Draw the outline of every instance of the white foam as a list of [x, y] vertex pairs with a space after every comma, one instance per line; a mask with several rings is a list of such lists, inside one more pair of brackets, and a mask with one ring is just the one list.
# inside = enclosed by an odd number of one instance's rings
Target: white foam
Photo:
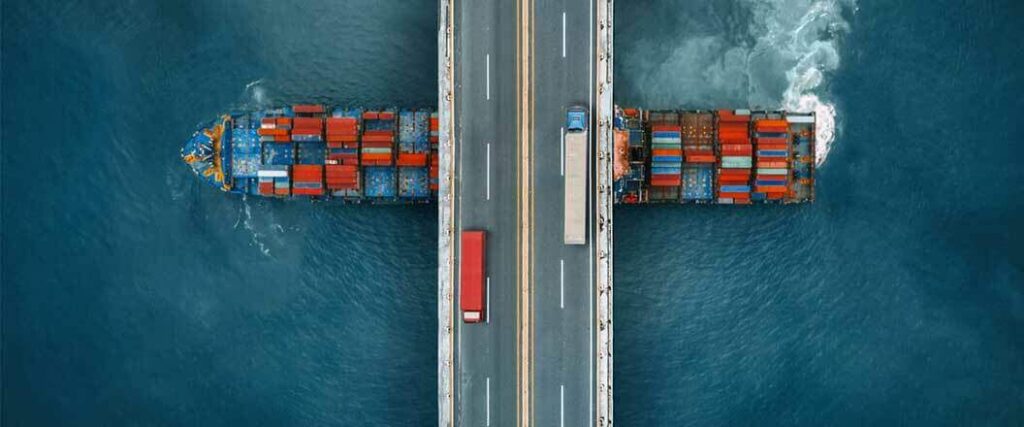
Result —
[[262, 86], [263, 80], [262, 78], [251, 82], [246, 85], [245, 90], [249, 95], [251, 102], [255, 103], [257, 107], [264, 107], [268, 106], [269, 100], [266, 94], [266, 89]]
[[756, 19], [752, 29], [764, 28], [765, 32], [758, 38], [758, 45], [778, 55], [780, 62], [793, 65], [784, 73], [788, 85], [782, 94], [781, 108], [791, 111], [816, 112], [816, 164], [823, 165], [837, 134], [837, 109], [824, 85], [828, 74], [839, 67], [840, 59], [837, 35], [848, 32], [849, 26], [841, 15], [845, 7], [855, 9], [855, 0], [785, 0], [771, 3], [772, 7], [764, 8], [753, 7]]
[[851, 30], [843, 17], [844, 11], [856, 12], [855, 0], [740, 0], [723, 15], [723, 8], [687, 8], [685, 15], [667, 15], [658, 25], [676, 29], [681, 38], [671, 41], [672, 50], [663, 50], [664, 40], [657, 37], [638, 38], [634, 46], [625, 46], [625, 51], [643, 54], [622, 53], [628, 58], [620, 64], [625, 74], [638, 76], [637, 86], [646, 91], [637, 101], [652, 108], [705, 108], [709, 106], [729, 108], [782, 109], [798, 112], [815, 112], [817, 117], [817, 164], [824, 162], [838, 131], [837, 107], [828, 90], [828, 78], [840, 65], [839, 37]]
[[251, 244], [257, 247], [264, 256], [270, 256], [270, 250], [264, 242], [263, 240], [264, 234], [256, 230], [252, 222], [253, 219], [249, 202], [247, 197], [242, 200], [243, 210], [239, 212], [239, 216], [233, 227], [237, 229], [239, 225], [242, 225], [245, 230], [250, 234]]

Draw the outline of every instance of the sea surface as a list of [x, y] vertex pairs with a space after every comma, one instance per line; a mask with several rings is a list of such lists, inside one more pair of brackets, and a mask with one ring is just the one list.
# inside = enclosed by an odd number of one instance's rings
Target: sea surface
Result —
[[[358, 105], [436, 106], [436, 1], [361, 0], [296, 2], [197, 0], [173, 2], [93, 0], [9, 0], [2, 3], [0, 50], [2, 137], [2, 295], [2, 422], [4, 426], [209, 425], [431, 425], [436, 423], [436, 208], [380, 207], [242, 199], [200, 185], [178, 158], [178, 148], [197, 125], [226, 110], [311, 100]], [[623, 426], [736, 425], [1021, 425], [1024, 421], [1024, 187], [1020, 122], [1023, 6], [1017, 1], [621, 0], [616, 2], [616, 102], [647, 107], [779, 107], [817, 111], [822, 125], [816, 204], [790, 207], [667, 207], [615, 209], [615, 417]]]

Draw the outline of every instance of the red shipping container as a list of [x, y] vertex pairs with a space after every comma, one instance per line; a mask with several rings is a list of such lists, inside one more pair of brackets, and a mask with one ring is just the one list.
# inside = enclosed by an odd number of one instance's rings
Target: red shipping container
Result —
[[720, 170], [720, 175], [725, 176], [743, 176], [745, 177], [750, 175], [750, 169], [745, 168], [741, 169], [724, 168]]
[[314, 182], [318, 183], [322, 181], [322, 166], [318, 165], [293, 165], [293, 182], [302, 182], [306, 183], [310, 182]]
[[258, 135], [265, 136], [272, 135], [270, 136], [275, 136], [288, 135], [288, 129], [266, 128], [261, 128], [257, 130]]
[[678, 149], [653, 149], [652, 152], [652, 156], [678, 156], [682, 154], [682, 151]]
[[461, 232], [459, 264], [460, 307], [463, 312], [463, 318], [466, 323], [477, 323], [485, 320], [485, 314], [486, 288], [484, 284], [486, 264], [486, 231], [465, 230]]
[[274, 195], [274, 182], [259, 182], [259, 193], [262, 195]]
[[755, 192], [772, 193], [776, 193], [780, 192], [784, 193], [788, 190], [786, 186], [755, 186]]
[[750, 122], [750, 115], [735, 115], [734, 111], [728, 110], [719, 110], [718, 113], [719, 120], [725, 122]]
[[664, 177], [654, 176], [651, 181], [651, 187], [675, 187], [681, 185], [681, 178], [678, 176], [670, 176]]
[[324, 112], [324, 108], [322, 105], [304, 104], [300, 104], [298, 105], [293, 105], [293, 111], [298, 114], [316, 114]]
[[400, 153], [398, 157], [398, 166], [417, 166], [421, 167], [426, 166], [427, 159], [427, 155], [424, 153]]
[[686, 162], [691, 163], [716, 163], [716, 158], [714, 155], [702, 154], [700, 155], [689, 155], [685, 157]]
[[788, 125], [787, 121], [783, 120], [766, 119], [762, 119], [755, 122], [755, 127], [758, 132], [773, 133], [784, 133], [788, 130]]
[[746, 155], [748, 156], [753, 154], [753, 147], [750, 145], [730, 144], [728, 145], [722, 145], [721, 148], [723, 155], [741, 155], [739, 156]]
[[293, 127], [296, 129], [321, 129], [323, 124], [322, 119], [318, 118], [298, 117], [293, 120]]

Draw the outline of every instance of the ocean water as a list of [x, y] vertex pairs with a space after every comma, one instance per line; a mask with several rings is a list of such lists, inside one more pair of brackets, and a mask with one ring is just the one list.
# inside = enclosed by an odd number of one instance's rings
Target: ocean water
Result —
[[[225, 110], [308, 100], [358, 104], [431, 106], [436, 103], [436, 2], [349, 0], [341, 11], [336, 2], [203, 1], [153, 2], [14, 0], [2, 4], [2, 421], [4, 425], [432, 425], [436, 419], [435, 321], [436, 211], [433, 207], [368, 207], [242, 199], [201, 186], [178, 159], [178, 148], [196, 124]], [[619, 425], [1020, 425], [1024, 420], [1024, 252], [1018, 236], [1024, 235], [1020, 126], [1014, 116], [1021, 108], [1020, 4], [1012, 1], [621, 0], [616, 3], [616, 101], [650, 107], [784, 107], [816, 110], [825, 121], [817, 203], [807, 206], [618, 208], [616, 213], [616, 419]]]
[[616, 102], [651, 107], [807, 107], [834, 118], [834, 139], [818, 173], [816, 204], [790, 207], [692, 207], [616, 208], [615, 213], [615, 416], [621, 425], [653, 426], [706, 425], [1024, 425], [1024, 243], [1024, 194], [1019, 111], [1022, 107], [1021, 3], [1016, 1], [920, 1], [746, 0], [714, 1], [616, 1]]
[[424, 425], [436, 419], [436, 207], [367, 207], [241, 199], [201, 185], [179, 159], [178, 149], [197, 124], [231, 108], [310, 100], [367, 105], [436, 106], [436, 1], [381, 2], [374, 0], [279, 2], [258, 0], [161, 2], [15, 0], [2, 2], [3, 307], [2, 424], [6, 426], [215, 425]]

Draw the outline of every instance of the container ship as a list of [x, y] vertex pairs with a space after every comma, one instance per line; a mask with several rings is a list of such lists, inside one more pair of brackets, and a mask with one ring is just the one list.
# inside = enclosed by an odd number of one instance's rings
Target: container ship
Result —
[[356, 202], [407, 203], [427, 203], [436, 198], [438, 186], [438, 120], [436, 112], [428, 109], [395, 109], [369, 110], [309, 104], [252, 112], [226, 114], [195, 132], [182, 148], [182, 158], [204, 182], [228, 192], [270, 197], [306, 197]]
[[[226, 114], [200, 127], [180, 150], [183, 159], [203, 182], [227, 192], [277, 198], [303, 197], [357, 203], [429, 203], [436, 199], [438, 188], [438, 114], [430, 109], [365, 109], [306, 104], [258, 111]], [[713, 111], [647, 110], [616, 107], [614, 121], [614, 199], [616, 204], [675, 203], [711, 204], [798, 203], [814, 201], [814, 115], [775, 111], [719, 110]]]
[[801, 203], [814, 201], [815, 114], [788, 113], [783, 111], [720, 110], [714, 111], [646, 110], [616, 107], [614, 121], [614, 201], [618, 204], [673, 203], [714, 204]]

